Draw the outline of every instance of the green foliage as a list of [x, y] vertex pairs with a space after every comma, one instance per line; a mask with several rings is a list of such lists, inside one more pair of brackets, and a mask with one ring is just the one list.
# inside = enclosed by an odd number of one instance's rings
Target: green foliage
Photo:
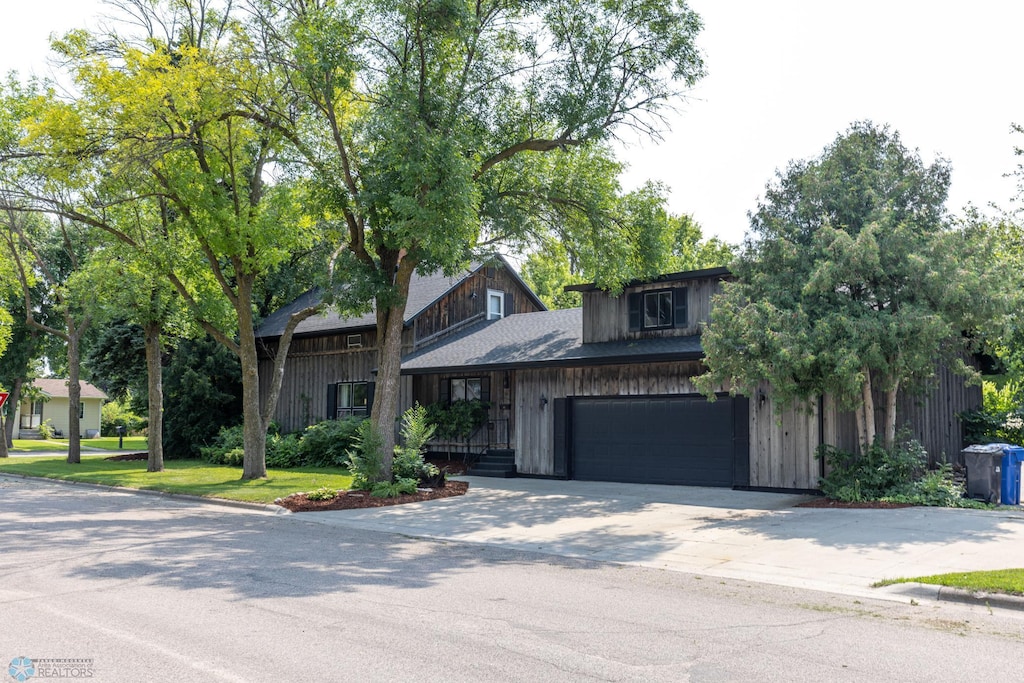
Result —
[[45, 440], [53, 439], [54, 435], [54, 430], [51, 419], [47, 419], [42, 421], [37, 430], [41, 438]]
[[297, 467], [309, 464], [304, 459], [299, 449], [300, 437], [296, 434], [270, 434], [267, 439], [266, 448], [266, 466], [280, 469]]
[[222, 427], [238, 424], [241, 416], [241, 370], [237, 357], [208, 337], [200, 339], [183, 341], [164, 372], [164, 448], [166, 458], [186, 458], [200, 455], [200, 447], [213, 442]]
[[353, 446], [359, 428], [365, 419], [360, 417], [349, 417], [339, 420], [326, 420], [306, 428], [298, 444], [298, 450], [303, 463], [312, 466], [343, 466], [347, 460], [349, 451]]
[[124, 426], [129, 435], [138, 433], [145, 425], [146, 419], [135, 414], [130, 407], [131, 397], [129, 393], [121, 400], [110, 401], [102, 406], [101, 413], [101, 436], [118, 436], [117, 427]]
[[[771, 382], [773, 397], [783, 404], [799, 403], [828, 392], [849, 410], [862, 407], [865, 387], [884, 392], [924, 386], [933, 375], [937, 360], [943, 359], [963, 375], [977, 375], [960, 361], [962, 352], [976, 350], [983, 335], [1007, 308], [1006, 277], [996, 253], [992, 232], [974, 220], [952, 225], [944, 213], [951, 167], [943, 159], [927, 166], [916, 151], [905, 148], [898, 134], [869, 123], [857, 123], [814, 160], [793, 162], [766, 191], [766, 198], [751, 217], [751, 232], [732, 268], [737, 277], [714, 300], [714, 319], [702, 336], [709, 372], [697, 380], [700, 390], [710, 395], [724, 385], [748, 395], [764, 380]], [[861, 434], [869, 444], [877, 434]], [[889, 415], [888, 428], [893, 428], [895, 416]]]
[[825, 459], [829, 474], [820, 480], [821, 491], [831, 499], [848, 502], [879, 501], [917, 505], [953, 507], [986, 507], [964, 497], [964, 486], [956, 482], [950, 465], [944, 463], [934, 470], [927, 470], [927, 454], [917, 441], [910, 441], [889, 449], [876, 442], [864, 455], [857, 455], [826, 445], [819, 447], [817, 457]]
[[474, 432], [488, 420], [489, 403], [476, 399], [472, 400], [456, 400], [450, 404], [436, 403], [427, 406], [425, 415], [427, 420], [436, 426], [436, 434], [440, 439], [450, 441], [457, 440], [461, 441], [470, 438]]
[[371, 489], [371, 493], [372, 497], [387, 498], [397, 497], [404, 494], [412, 494], [417, 492], [417, 480], [413, 478], [401, 478], [391, 482], [378, 482], [374, 484]]
[[888, 450], [880, 443], [876, 442], [862, 455], [846, 452], [829, 445], [819, 447], [817, 457], [824, 458], [829, 473], [820, 481], [821, 490], [827, 497], [843, 501], [855, 501], [876, 500], [902, 492], [925, 471], [927, 464], [927, 454], [918, 442], [912, 441]]
[[392, 470], [394, 480], [410, 479], [421, 482], [437, 478], [441, 472], [435, 465], [424, 462], [425, 444], [433, 437], [436, 426], [429, 421], [427, 410], [418, 403], [403, 413], [401, 428], [401, 443], [395, 446]]
[[353, 445], [347, 453], [346, 467], [350, 472], [353, 478], [353, 489], [368, 490], [380, 480], [383, 467], [383, 439], [369, 420], [364, 420], [359, 424]]
[[244, 441], [242, 424], [229, 427], [222, 427], [210, 445], [206, 446], [199, 446], [198, 449], [203, 459], [213, 464], [239, 464], [234, 462], [229, 462], [229, 454], [237, 450], [243, 450]]
[[317, 501], [332, 500], [338, 496], [338, 490], [324, 486], [309, 492], [306, 495], [309, 500]]

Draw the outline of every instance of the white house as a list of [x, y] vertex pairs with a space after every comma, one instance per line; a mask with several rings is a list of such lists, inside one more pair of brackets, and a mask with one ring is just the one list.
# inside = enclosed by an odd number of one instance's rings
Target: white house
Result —
[[[18, 426], [19, 438], [34, 438], [38, 436], [38, 427], [44, 420], [49, 420], [54, 430], [66, 437], [69, 430], [69, 399], [67, 379], [35, 379], [31, 385], [41, 390], [46, 399], [34, 401], [23, 399], [17, 407], [15, 414], [15, 419]], [[82, 381], [79, 415], [81, 436], [91, 438], [99, 435], [101, 426], [101, 408], [107, 398], [106, 394], [88, 382]]]

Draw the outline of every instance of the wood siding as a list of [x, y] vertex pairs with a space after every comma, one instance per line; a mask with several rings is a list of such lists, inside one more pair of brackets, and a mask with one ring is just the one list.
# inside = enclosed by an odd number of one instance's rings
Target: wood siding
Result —
[[486, 318], [487, 290], [493, 290], [511, 294], [512, 310], [505, 310], [504, 315], [533, 312], [539, 310], [529, 293], [522, 287], [516, 277], [502, 267], [482, 268], [452, 289], [434, 304], [417, 317], [413, 325], [416, 348], [422, 348], [470, 325]]
[[820, 472], [820, 463], [815, 457], [824, 426], [819, 417], [820, 409], [817, 401], [812, 401], [807, 406], [783, 408], [771, 398], [771, 389], [767, 383], [762, 383], [750, 400], [750, 486], [786, 489], [817, 489]]
[[590, 367], [518, 370], [515, 374], [514, 411], [516, 418], [513, 430], [517, 469], [521, 473], [554, 476], [554, 400], [571, 396], [607, 396], [687, 394], [695, 392], [691, 379], [699, 370], [700, 364], [693, 362]]
[[[489, 447], [509, 447], [512, 441], [513, 413], [514, 372], [509, 371], [489, 372], [468, 372], [439, 375], [420, 375], [402, 378], [410, 380], [411, 394], [410, 402], [402, 404], [402, 410], [411, 406], [414, 401], [425, 406], [435, 403], [440, 400], [440, 382], [455, 378], [489, 378], [490, 394], [489, 422], [474, 434], [470, 441], [469, 447], [471, 453], [481, 453]], [[430, 449], [440, 451], [465, 452], [465, 443], [447, 443], [435, 438], [430, 443]]]
[[[583, 292], [583, 339], [584, 343], [650, 338], [668, 336], [686, 336], [700, 333], [701, 324], [710, 321], [711, 296], [721, 290], [721, 279], [716, 277], [678, 282], [667, 282], [647, 284], [626, 289], [619, 297], [612, 297], [600, 290]], [[660, 290], [683, 286], [687, 287], [688, 303], [687, 326], [673, 329], [629, 331], [628, 294], [633, 293]]]

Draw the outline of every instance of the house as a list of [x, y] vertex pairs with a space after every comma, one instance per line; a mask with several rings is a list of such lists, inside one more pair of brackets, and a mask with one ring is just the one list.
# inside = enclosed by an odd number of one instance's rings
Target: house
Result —
[[[324, 419], [369, 414], [374, 395], [374, 373], [377, 363], [376, 315], [372, 311], [360, 316], [344, 317], [332, 312], [306, 319], [297, 326], [288, 354], [287, 364], [274, 420], [286, 432], [299, 431]], [[503, 258], [498, 256], [486, 262], [478, 262], [453, 277], [439, 273], [413, 276], [406, 308], [402, 345], [404, 355], [440, 342], [450, 335], [481, 322], [544, 310], [544, 305]], [[255, 332], [260, 349], [261, 400], [265, 402], [278, 341], [292, 312], [307, 306], [319, 295], [313, 290], [268, 317]], [[404, 408], [412, 404], [412, 378], [402, 378], [401, 403]]]
[[[731, 275], [727, 269], [716, 268], [670, 274], [626, 284], [622, 294], [614, 297], [591, 284], [567, 288], [582, 293], [582, 308], [549, 312], [538, 305], [517, 307], [515, 315], [487, 316], [480, 307], [472, 315], [454, 311], [455, 303], [467, 301], [464, 285], [481, 292], [484, 285], [453, 283], [430, 304], [430, 295], [411, 294], [402, 367], [401, 409], [476, 396], [490, 403], [488, 421], [468, 445], [477, 451], [500, 450], [520, 475], [609, 481], [785, 490], [816, 490], [823, 465], [814, 455], [822, 442], [854, 450], [857, 438], [854, 414], [841, 411], [825, 396], [808, 410], [778, 408], [766, 383], [752, 396], [731, 396], [723, 385], [712, 403], [696, 391], [692, 379], [703, 371], [700, 330], [711, 317], [711, 297]], [[366, 412], [359, 383], [372, 385], [373, 355], [346, 357], [340, 337], [360, 331], [372, 345], [372, 318], [361, 321], [332, 320], [322, 335], [309, 330], [304, 346], [286, 373], [293, 383], [277, 412], [282, 425], [305, 425], [307, 415], [346, 414], [352, 401]], [[980, 392], [941, 367], [936, 389], [926, 397], [901, 396], [897, 409], [899, 423], [911, 425], [915, 436], [931, 453], [959, 454], [963, 432], [955, 413], [981, 404]], [[511, 270], [504, 275], [523, 301], [535, 303]], [[448, 319], [441, 323], [439, 303], [447, 298]], [[325, 385], [340, 387], [321, 399]], [[419, 321], [436, 321], [419, 332]]]
[[[488, 384], [491, 388], [492, 420], [510, 419], [510, 439], [493, 445], [514, 450], [515, 467], [520, 474], [593, 480], [785, 490], [816, 490], [824, 463], [814, 457], [818, 446], [824, 442], [854, 451], [858, 442], [854, 414], [842, 411], [826, 396], [808, 410], [779, 408], [771, 398], [771, 388], [765, 382], [752, 397], [730, 395], [723, 385], [712, 403], [696, 392], [692, 379], [702, 372], [701, 325], [711, 319], [711, 297], [731, 275], [727, 269], [717, 268], [665, 275], [652, 280], [630, 282], [617, 298], [591, 284], [568, 287], [582, 293], [582, 309], [537, 312], [479, 324], [430, 347], [415, 351], [402, 362], [402, 373], [413, 378], [413, 399], [425, 404], [446, 398], [445, 387], [457, 382]], [[969, 387], [945, 368], [940, 368], [938, 385], [928, 397], [901, 396], [897, 409], [899, 424], [910, 424], [914, 435], [931, 453], [955, 456], [961, 449], [962, 429], [956, 413], [981, 404], [980, 387]]]
[[[42, 422], [48, 420], [57, 434], [62, 434], [66, 437], [69, 432], [69, 396], [67, 379], [35, 379], [29, 386], [36, 388], [42, 393], [42, 398], [34, 401], [23, 398], [16, 409], [15, 418], [19, 433], [19, 438], [38, 438], [38, 429]], [[107, 398], [106, 394], [90, 383], [81, 380], [81, 393], [79, 407], [80, 435], [90, 438], [100, 435], [101, 426], [101, 409]]]

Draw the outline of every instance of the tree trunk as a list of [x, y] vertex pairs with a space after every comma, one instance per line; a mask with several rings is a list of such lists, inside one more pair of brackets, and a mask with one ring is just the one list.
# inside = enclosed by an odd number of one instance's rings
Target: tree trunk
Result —
[[77, 464], [81, 462], [81, 427], [79, 415], [81, 396], [80, 373], [80, 337], [82, 329], [77, 329], [69, 323], [68, 346], [67, 350], [69, 375], [68, 380], [69, 414], [68, 441], [68, 450], [67, 463], [72, 464]]
[[163, 471], [162, 414], [163, 410], [162, 391], [161, 324], [154, 322], [149, 322], [144, 326], [148, 389], [148, 472], [155, 472]]
[[261, 419], [266, 430], [276, 409], [285, 371], [285, 364], [295, 328], [302, 321], [322, 310], [322, 306], [318, 305], [301, 310], [291, 316], [278, 342], [267, 398], [262, 408]]
[[239, 348], [243, 390], [243, 480], [261, 479], [266, 477], [266, 427], [260, 409], [258, 362], [252, 306], [252, 290], [254, 277], [250, 274], [238, 274], [236, 310], [238, 318]]
[[[23, 381], [23, 377], [17, 377], [14, 381], [7, 405], [8, 414], [13, 418], [21, 399], [21, 392]], [[6, 443], [8, 448], [13, 447], [13, 440], [14, 430], [17, 428], [15, 419], [7, 419], [5, 422], [5, 429]]]
[[895, 446], [895, 442], [897, 419], [897, 398], [899, 386], [899, 380], [896, 381], [893, 387], [885, 392], [885, 430], [884, 435], [885, 447], [890, 450]]
[[862, 384], [862, 389], [863, 431], [861, 435], [862, 443], [866, 449], [872, 446], [877, 435], [874, 410], [874, 405], [872, 389], [871, 371], [867, 366], [862, 369], [864, 377]]
[[411, 279], [415, 266], [411, 259], [403, 259], [399, 264], [394, 285], [398, 293], [398, 304], [382, 310], [378, 300], [378, 371], [371, 417], [372, 425], [381, 437], [383, 451], [381, 481], [391, 481], [395, 442], [395, 427], [400, 396], [400, 371], [405, 308]]

